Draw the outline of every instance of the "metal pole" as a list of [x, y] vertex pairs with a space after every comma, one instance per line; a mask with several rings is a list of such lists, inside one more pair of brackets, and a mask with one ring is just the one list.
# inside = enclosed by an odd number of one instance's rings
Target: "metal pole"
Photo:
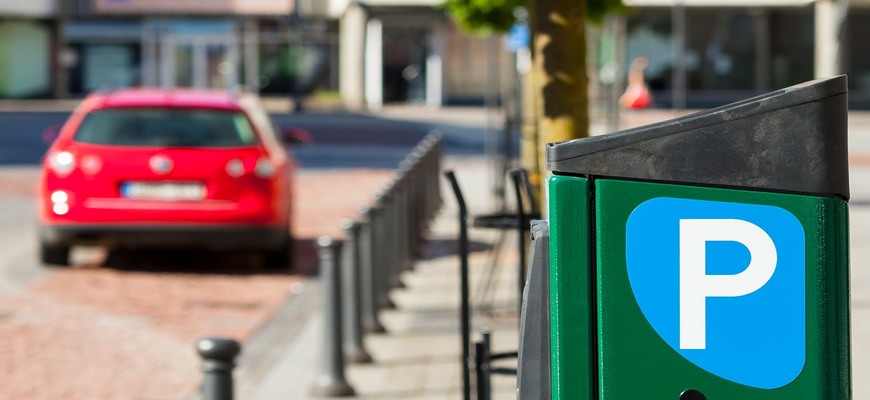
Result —
[[411, 155], [412, 175], [414, 176], [412, 209], [413, 209], [411, 216], [414, 228], [413, 254], [416, 259], [421, 258], [425, 241], [424, 232], [427, 227], [423, 210], [425, 199], [427, 172], [418, 152], [416, 151]]
[[362, 219], [360, 222], [360, 233], [359, 240], [361, 253], [360, 254], [361, 266], [360, 270], [361, 296], [361, 312], [363, 331], [370, 333], [382, 333], [387, 332], [378, 317], [378, 307], [377, 302], [378, 294], [375, 281], [377, 279], [377, 275], [375, 267], [377, 262], [375, 258], [380, 249], [376, 247], [373, 238], [373, 230], [375, 209], [364, 206], [359, 209]]
[[474, 342], [475, 382], [475, 400], [484, 400], [487, 396], [485, 389], [483, 372], [484, 372], [484, 342]]
[[429, 135], [430, 143], [427, 152], [427, 157], [431, 164], [432, 178], [431, 182], [433, 191], [432, 194], [432, 206], [427, 217], [430, 221], [435, 215], [443, 203], [440, 191], [441, 185], [440, 172], [440, 155], [441, 133], [438, 131], [434, 131]]
[[422, 166], [422, 170], [424, 185], [423, 184], [421, 219], [425, 227], [428, 227], [430, 221], [431, 211], [434, 207], [435, 199], [434, 201], [433, 179], [436, 183], [440, 178], [437, 171], [433, 171], [434, 169], [429, 155], [431, 147], [430, 134], [417, 147], [415, 151], [418, 155], [420, 161], [419, 162]]
[[404, 177], [405, 195], [405, 203], [403, 211], [404, 224], [407, 237], [405, 243], [405, 254], [407, 259], [406, 270], [412, 270], [417, 253], [418, 235], [419, 228], [415, 211], [416, 203], [416, 191], [419, 184], [414, 163], [412, 162], [413, 152], [400, 163], [400, 169]]
[[431, 220], [436, 214], [443, 203], [441, 196], [441, 181], [439, 176], [441, 172], [440, 159], [442, 150], [441, 145], [443, 141], [441, 133], [436, 130], [432, 130], [426, 138], [427, 143], [426, 152], [427, 164], [430, 166], [426, 169], [430, 171], [430, 185], [429, 207], [427, 207], [427, 220]]
[[492, 396], [492, 388], [491, 379], [492, 371], [491, 358], [492, 354], [491, 349], [491, 333], [487, 331], [482, 332], [483, 352], [483, 383], [485, 390], [486, 398], [480, 400], [489, 400]]
[[375, 271], [374, 286], [377, 294], [376, 303], [378, 309], [385, 308], [393, 308], [394, 305], [389, 297], [390, 283], [389, 277], [392, 255], [388, 248], [394, 241], [391, 235], [390, 200], [388, 189], [376, 195], [377, 205], [372, 208], [372, 239], [374, 244], [373, 259], [373, 270]]
[[341, 220], [341, 226], [345, 231], [345, 243], [343, 247], [342, 271], [343, 297], [343, 311], [344, 354], [348, 361], [358, 363], [370, 363], [373, 359], [364, 347], [362, 335], [361, 310], [362, 298], [361, 294], [360, 269], [361, 260], [360, 225], [349, 219]]
[[388, 295], [389, 290], [393, 288], [401, 287], [400, 276], [400, 269], [401, 257], [400, 252], [401, 234], [398, 228], [398, 219], [399, 189], [395, 180], [388, 184], [384, 194], [384, 239], [384, 245], [383, 249], [386, 261], [384, 265], [384, 284], [386, 289], [382, 298], [382, 306], [389, 308], [395, 308], [395, 304], [391, 300]]
[[[441, 158], [443, 154], [443, 144], [444, 142], [443, 137], [440, 131], [434, 131], [434, 143], [433, 162], [435, 165], [434, 172], [435, 170], [435, 177], [441, 170]], [[436, 205], [430, 218], [434, 216], [443, 204], [443, 199], [441, 195], [441, 191], [440, 180], [435, 179], [434, 185], [436, 196]]]
[[416, 181], [414, 186], [413, 217], [415, 221], [415, 241], [414, 254], [418, 257], [422, 254], [422, 250], [424, 243], [424, 231], [428, 228], [426, 218], [427, 198], [429, 190], [429, 173], [425, 157], [424, 158], [420, 146], [417, 146], [412, 154], [411, 158], [413, 167], [414, 175]]
[[402, 205], [400, 211], [402, 219], [399, 221], [404, 234], [402, 251], [404, 259], [403, 270], [408, 271], [412, 270], [414, 259], [412, 253], [413, 244], [415, 236], [413, 222], [413, 216], [411, 212], [413, 208], [413, 176], [411, 172], [409, 163], [406, 168], [401, 171], [403, 177], [402, 184]]
[[324, 329], [322, 333], [323, 343], [320, 373], [315, 380], [311, 393], [316, 396], [327, 397], [352, 396], [356, 393], [346, 380], [344, 372], [344, 357], [342, 349], [341, 287], [340, 254], [342, 244], [341, 240], [334, 240], [326, 236], [322, 236], [317, 240], [321, 278], [323, 283], [323, 315]]
[[459, 207], [459, 223], [460, 227], [459, 238], [460, 274], [460, 307], [461, 311], [460, 322], [462, 354], [461, 362], [463, 378], [463, 400], [470, 400], [471, 396], [470, 357], [470, 319], [469, 304], [468, 259], [467, 211], [464, 199], [453, 171], [446, 171], [445, 175], [450, 182]]
[[478, 396], [476, 400], [490, 400], [492, 395], [491, 382], [491, 367], [490, 363], [491, 349], [491, 333], [488, 331], [482, 331], [482, 341], [475, 344], [476, 353], [475, 357], [477, 362], [477, 392]]
[[397, 214], [396, 222], [397, 234], [397, 251], [399, 258], [396, 270], [396, 277], [397, 287], [404, 287], [401, 278], [401, 273], [410, 269], [410, 254], [408, 250], [410, 242], [410, 231], [408, 223], [410, 219], [407, 214], [409, 207], [409, 190], [410, 184], [407, 169], [402, 168], [400, 163], [400, 167], [396, 174], [397, 194], [397, 200], [395, 206], [395, 210]]
[[240, 343], [232, 339], [222, 338], [204, 338], [197, 342], [196, 347], [199, 354], [203, 359], [202, 368], [204, 375], [202, 386], [202, 400], [233, 400], [234, 395], [232, 371], [235, 365], [235, 359], [241, 351]]

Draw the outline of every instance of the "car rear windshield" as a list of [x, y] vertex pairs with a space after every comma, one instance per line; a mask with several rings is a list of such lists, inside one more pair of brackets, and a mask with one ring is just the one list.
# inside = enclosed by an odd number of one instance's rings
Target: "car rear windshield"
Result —
[[159, 109], [120, 108], [98, 110], [87, 114], [73, 138], [78, 142], [106, 145], [158, 147], [172, 146], [191, 147], [235, 147], [255, 144], [257, 139], [247, 118], [242, 112], [201, 109]]

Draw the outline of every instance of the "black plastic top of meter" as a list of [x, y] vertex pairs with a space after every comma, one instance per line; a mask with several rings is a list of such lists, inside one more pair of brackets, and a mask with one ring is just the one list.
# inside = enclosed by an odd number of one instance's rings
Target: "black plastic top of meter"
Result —
[[548, 169], [557, 174], [583, 175], [766, 190], [849, 198], [847, 135], [847, 80], [845, 74], [833, 78], [811, 81], [717, 108], [659, 123], [599, 136], [549, 144], [547, 149]]

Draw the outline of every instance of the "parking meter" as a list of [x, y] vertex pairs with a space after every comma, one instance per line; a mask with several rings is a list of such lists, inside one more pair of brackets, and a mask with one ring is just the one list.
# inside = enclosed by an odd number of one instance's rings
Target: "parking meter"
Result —
[[[530, 266], [529, 285], [547, 285], [548, 323], [522, 325], [519, 390], [527, 398], [570, 400], [630, 400], [645, 399], [702, 400], [830, 400], [851, 398], [849, 337], [847, 99], [847, 78], [841, 76], [798, 85], [740, 102], [661, 123], [606, 135], [548, 145], [549, 193], [549, 273], [543, 276], [540, 261]], [[532, 357], [523, 350], [536, 335], [548, 335], [549, 358]], [[548, 375], [550, 387], [538, 393], [523, 392], [522, 382], [531, 382], [529, 374]], [[539, 369], [522, 367], [544, 359], [550, 364]]]

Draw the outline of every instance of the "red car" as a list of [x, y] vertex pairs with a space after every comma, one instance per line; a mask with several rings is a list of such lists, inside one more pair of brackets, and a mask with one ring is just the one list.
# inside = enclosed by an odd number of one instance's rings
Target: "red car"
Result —
[[179, 246], [210, 249], [255, 250], [263, 252], [267, 265], [288, 266], [292, 247], [291, 220], [293, 160], [283, 144], [300, 139], [292, 131], [280, 136], [256, 96], [216, 91], [181, 89], [127, 89], [93, 94], [86, 98], [65, 123], [46, 154], [38, 192], [40, 254], [43, 264], [66, 266], [72, 245], [93, 244], [130, 247]]

